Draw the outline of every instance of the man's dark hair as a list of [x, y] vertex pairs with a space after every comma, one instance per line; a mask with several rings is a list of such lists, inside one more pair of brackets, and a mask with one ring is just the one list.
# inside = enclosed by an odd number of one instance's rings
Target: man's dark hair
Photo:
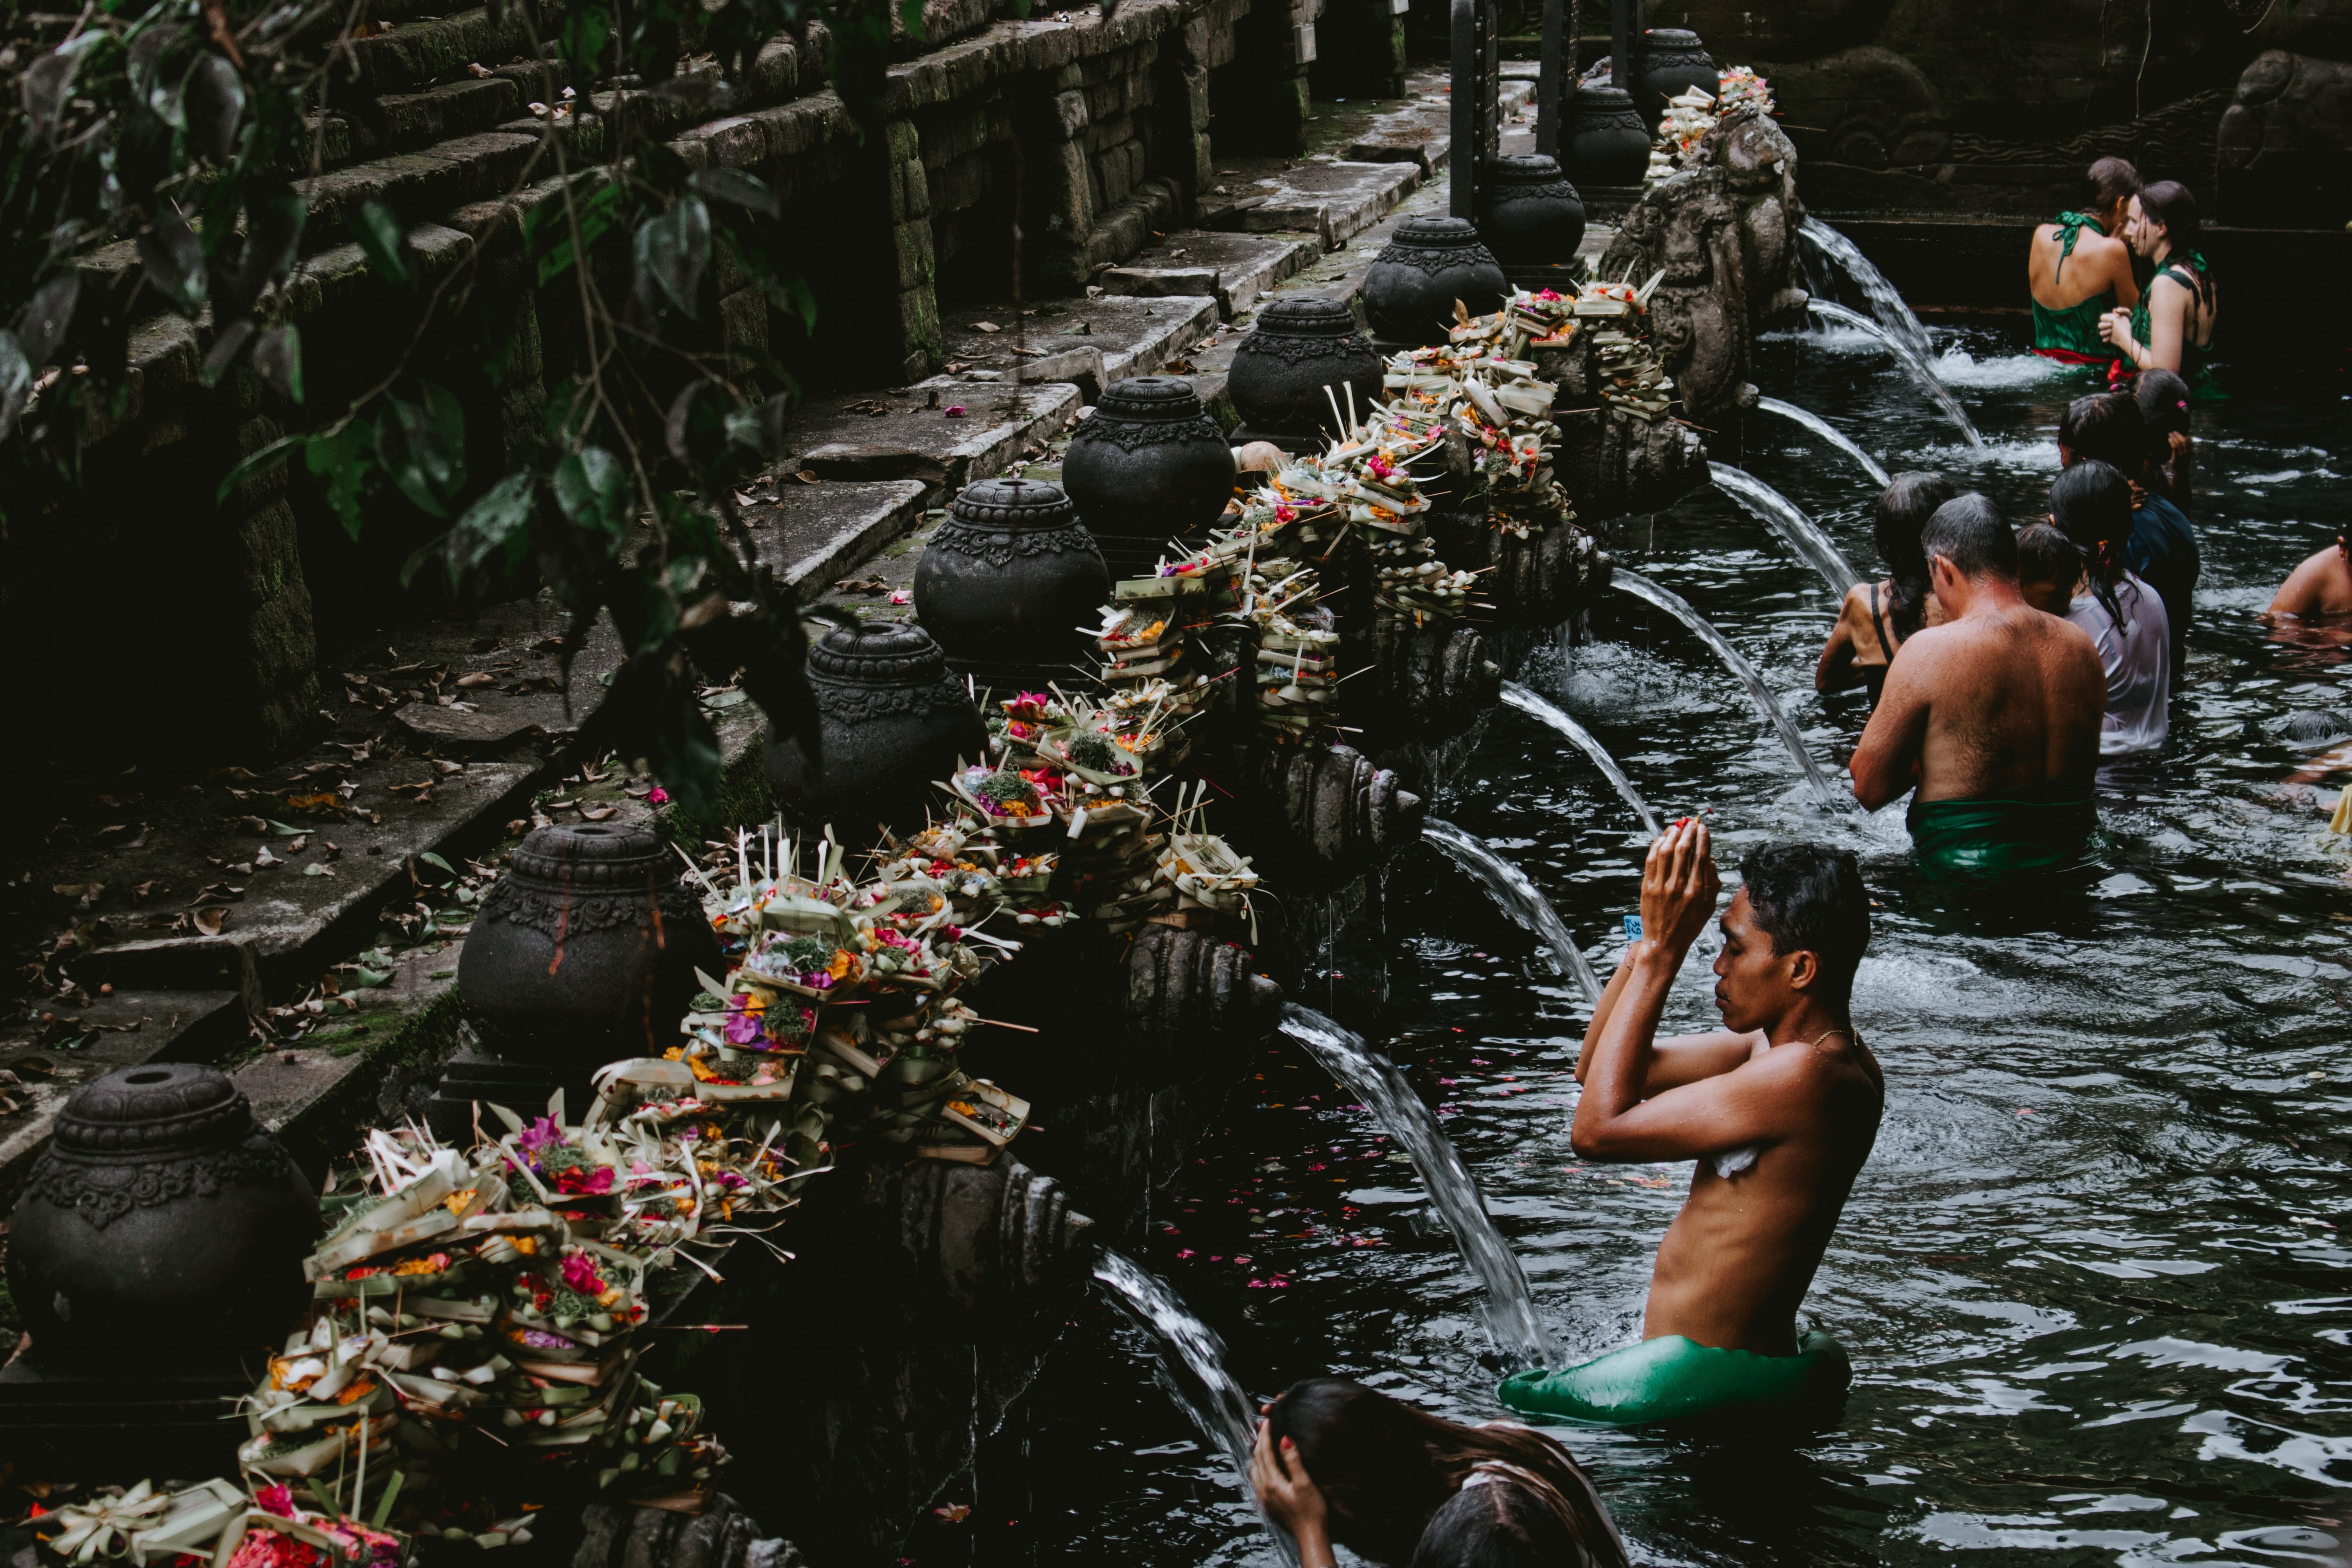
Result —
[[2137, 478], [2144, 471], [2148, 457], [2148, 435], [2137, 404], [2128, 393], [2105, 393], [2084, 396], [2071, 403], [2061, 421], [2059, 442], [2076, 460], [2095, 459], [2111, 464], [2127, 478]]
[[2087, 170], [2084, 192], [2084, 211], [2095, 216], [2106, 214], [2119, 203], [2140, 191], [2140, 180], [2137, 169], [2129, 161], [2120, 157], [2110, 156], [2098, 159]]
[[1964, 578], [1991, 577], [2014, 582], [2019, 571], [2015, 532], [1992, 502], [1979, 491], [1962, 494], [1937, 508], [1922, 531], [1921, 548], [1931, 558], [1942, 554]]
[[1929, 586], [1927, 560], [1920, 546], [1921, 529], [1936, 509], [1959, 493], [1948, 479], [1934, 471], [1906, 471], [1895, 476], [1877, 501], [1874, 523], [1874, 536], [1880, 556], [1886, 563], [1894, 588], [1892, 618], [1898, 639], [1906, 638], [1920, 629]]
[[1818, 992], [1823, 1001], [1842, 1005], [1850, 999], [1853, 976], [1871, 936], [1870, 899], [1853, 852], [1801, 842], [1758, 846], [1742, 859], [1739, 872], [1757, 925], [1771, 938], [1775, 955], [1807, 950], [1817, 955], [1820, 974]]

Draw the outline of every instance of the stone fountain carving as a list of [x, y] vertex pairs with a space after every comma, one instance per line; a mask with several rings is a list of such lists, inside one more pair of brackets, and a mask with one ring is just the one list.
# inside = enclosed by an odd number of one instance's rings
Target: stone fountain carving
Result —
[[1808, 296], [1794, 285], [1794, 237], [1804, 213], [1796, 190], [1796, 151], [1777, 124], [1752, 110], [1735, 110], [1706, 138], [1705, 165], [1670, 177], [1651, 187], [1628, 214], [1600, 265], [1601, 276], [1643, 281], [1663, 269], [1665, 278], [1650, 300], [1653, 336], [1666, 371], [1679, 389], [1686, 416], [1698, 425], [1715, 426], [1753, 405], [1759, 394], [1748, 376], [1754, 334], [1801, 316]]

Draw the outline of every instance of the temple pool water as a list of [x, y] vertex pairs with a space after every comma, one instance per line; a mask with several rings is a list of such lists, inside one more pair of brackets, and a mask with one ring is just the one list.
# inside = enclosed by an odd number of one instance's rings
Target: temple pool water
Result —
[[[2345, 1246], [2352, 857], [2317, 841], [2326, 818], [2278, 722], [2294, 709], [2352, 706], [2342, 646], [2276, 637], [2256, 615], [2290, 566], [2343, 526], [2345, 398], [2340, 375], [2312, 374], [2198, 408], [2203, 574], [2188, 675], [2165, 757], [2108, 784], [2106, 862], [2053, 896], [1956, 895], [1924, 885], [1906, 863], [1899, 805], [1877, 817], [1822, 815], [1744, 694], [1684, 628], [1623, 595], [1594, 606], [1591, 642], [1521, 677], [1597, 733], [1663, 816], [1709, 812], [1726, 860], [1756, 840], [1810, 833], [1856, 846], [1882, 907], [1854, 1011], [1889, 1077], [1886, 1122], [1809, 1302], [1852, 1350], [1858, 1378], [1838, 1430], [1706, 1447], [1657, 1435], [1570, 1432], [1642, 1562], [1706, 1563], [2279, 1563], [2336, 1561], [2352, 1468], [2352, 1254]], [[1343, 1372], [1465, 1420], [1496, 1415], [1477, 1293], [1397, 1149], [1300, 1051], [1276, 1042], [1199, 1159], [1156, 1205], [1141, 1262], [1168, 1278], [1227, 1341], [1241, 1384], [1261, 1397], [1306, 1374]], [[1688, 1167], [1588, 1166], [1568, 1146], [1582, 997], [1450, 862], [1422, 848], [1392, 868], [1385, 940], [1351, 948], [1308, 1004], [1335, 1014], [1405, 1064], [1468, 1163], [1529, 1275], [1549, 1331], [1575, 1355], [1637, 1336], [1651, 1254], [1687, 1184]], [[1031, 1397], [946, 1499], [974, 1511], [921, 1531], [908, 1550], [917, 1563], [1274, 1562], [1229, 1473], [1152, 1384], [1139, 1340], [1093, 1308], [1079, 1313]], [[1899, 370], [1858, 336], [1768, 340], [1759, 367], [1766, 390], [1831, 419], [1893, 469], [1939, 465], [2021, 515], [2042, 511], [2058, 411], [2084, 384], [2022, 356], [1998, 334], [1937, 332], [1938, 361], [1989, 441], [1971, 453]], [[1605, 974], [1638, 885], [1634, 816], [1605, 779], [1555, 733], [1507, 709], [1434, 809], [1511, 858], [1545, 890]], [[1833, 607], [1818, 574], [1726, 496], [1704, 491], [1655, 523], [1620, 531], [1620, 558], [1686, 598], [1767, 674], [1819, 756], [1842, 764], [1864, 720], [1859, 699], [1817, 700], [1809, 675]], [[1785, 420], [1757, 420], [1740, 463], [1812, 513], [1870, 576], [1869, 489], [1853, 461]], [[1707, 939], [1673, 997], [1671, 1024], [1708, 1027]]]

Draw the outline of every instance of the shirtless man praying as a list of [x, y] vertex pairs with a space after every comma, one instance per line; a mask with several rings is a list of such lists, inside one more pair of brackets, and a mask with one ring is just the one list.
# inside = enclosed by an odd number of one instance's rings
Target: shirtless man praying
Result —
[[1715, 1000], [1727, 1027], [1706, 1035], [1654, 1039], [1668, 991], [1693, 942], [1713, 916], [1720, 886], [1706, 826], [1685, 819], [1663, 833], [1649, 851], [1641, 893], [1642, 929], [1598, 1004], [1577, 1070], [1584, 1087], [1571, 1131], [1577, 1154], [1598, 1162], [1698, 1161], [1689, 1195], [1657, 1251], [1642, 1342], [1563, 1371], [1522, 1373], [1501, 1385], [1502, 1402], [1521, 1413], [1618, 1425], [1668, 1420], [1719, 1409], [1808, 1402], [1841, 1393], [1851, 1374], [1843, 1352], [1826, 1333], [1798, 1333], [1794, 1320], [1880, 1123], [1885, 1086], [1878, 1064], [1853, 1030], [1848, 1008], [1853, 980], [1870, 935], [1869, 899], [1853, 855], [1804, 843], [1758, 847], [1741, 864], [1743, 885], [1722, 916]]

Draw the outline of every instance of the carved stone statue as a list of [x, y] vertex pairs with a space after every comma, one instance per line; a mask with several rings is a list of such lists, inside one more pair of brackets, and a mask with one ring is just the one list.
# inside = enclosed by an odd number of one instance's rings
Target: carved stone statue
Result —
[[1705, 139], [1703, 166], [1662, 180], [1630, 210], [1598, 268], [1602, 277], [1643, 282], [1663, 269], [1664, 278], [1648, 303], [1653, 341], [1691, 421], [1717, 426], [1754, 405], [1759, 394], [1747, 376], [1754, 334], [1802, 314], [1807, 297], [1793, 282], [1794, 237], [1804, 213], [1796, 191], [1796, 152], [1778, 125], [1753, 110], [1738, 110]]

